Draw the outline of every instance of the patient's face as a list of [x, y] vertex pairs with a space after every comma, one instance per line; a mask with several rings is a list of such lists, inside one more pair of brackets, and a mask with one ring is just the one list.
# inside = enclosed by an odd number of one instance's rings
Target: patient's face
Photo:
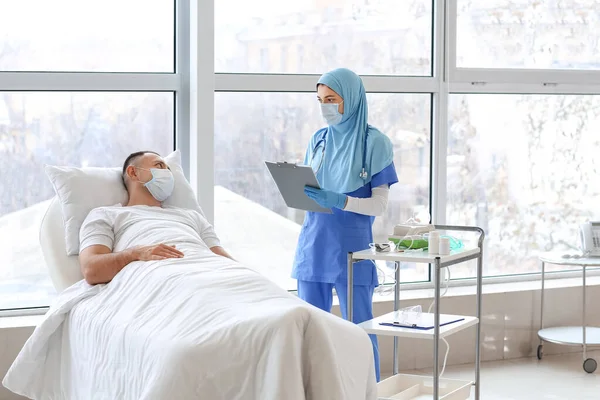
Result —
[[140, 157], [134, 165], [140, 168], [136, 168], [132, 172], [136, 174], [137, 178], [140, 182], [147, 182], [152, 179], [152, 175], [150, 169], [154, 168], [159, 169], [170, 169], [166, 163], [163, 158], [155, 154], [147, 153]]

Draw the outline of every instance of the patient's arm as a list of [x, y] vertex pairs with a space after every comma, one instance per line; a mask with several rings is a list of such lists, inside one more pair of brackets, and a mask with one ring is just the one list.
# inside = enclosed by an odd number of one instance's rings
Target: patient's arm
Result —
[[137, 247], [114, 253], [107, 247], [103, 245], [93, 245], [86, 248], [80, 253], [79, 257], [82, 273], [86, 281], [92, 285], [110, 282], [125, 266], [134, 261], [141, 261], [160, 260], [170, 258], [182, 258], [184, 254], [172, 246], [161, 244], [156, 245]]
[[110, 282], [118, 272], [130, 263], [136, 260], [133, 249], [126, 250], [118, 253], [113, 253], [108, 247], [101, 245], [93, 245], [85, 249], [80, 253], [79, 257], [82, 273], [87, 283], [92, 285]]
[[220, 241], [213, 228], [206, 218], [199, 213], [193, 210], [192, 214], [196, 220], [197, 226], [197, 230], [200, 236], [200, 237], [213, 253], [230, 259], [235, 261], [232, 256], [227, 253], [225, 249], [221, 246]]
[[230, 259], [235, 261], [235, 259], [230, 255], [227, 252], [223, 247], [219, 246], [214, 246], [210, 248], [211, 251], [216, 254], [221, 256], [226, 257]]

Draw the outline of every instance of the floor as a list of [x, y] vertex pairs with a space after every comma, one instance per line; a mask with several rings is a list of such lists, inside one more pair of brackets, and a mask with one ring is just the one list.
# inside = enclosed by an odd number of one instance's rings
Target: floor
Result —
[[[583, 359], [581, 353], [575, 353], [564, 355], [545, 355], [542, 361], [532, 358], [488, 362], [482, 363], [481, 372], [481, 400], [596, 400], [600, 399], [600, 366], [593, 375], [586, 373], [583, 369]], [[474, 376], [473, 365], [449, 366], [444, 374], [445, 378], [472, 380]], [[600, 351], [588, 352], [588, 357], [592, 357], [600, 364]], [[431, 369], [406, 372], [423, 375], [431, 373]], [[475, 399], [473, 388], [471, 399]]]

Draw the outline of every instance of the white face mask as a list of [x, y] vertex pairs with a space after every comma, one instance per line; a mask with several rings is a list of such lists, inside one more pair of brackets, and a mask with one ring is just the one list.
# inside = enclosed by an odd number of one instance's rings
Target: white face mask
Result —
[[320, 105], [321, 109], [321, 113], [326, 123], [331, 126], [336, 125], [342, 121], [343, 115], [339, 111], [339, 106], [341, 103], [335, 104], [337, 103], [321, 103]]
[[136, 168], [150, 171], [152, 175], [152, 179], [144, 184], [154, 198], [158, 201], [162, 202], [168, 198], [172, 194], [174, 187], [174, 177], [172, 173], [169, 169], [160, 169], [156, 168], [148, 169], [136, 167]]

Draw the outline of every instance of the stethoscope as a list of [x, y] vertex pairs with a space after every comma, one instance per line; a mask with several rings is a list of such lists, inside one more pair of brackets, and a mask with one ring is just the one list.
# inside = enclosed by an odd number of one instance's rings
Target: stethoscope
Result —
[[[315, 175], [319, 171], [323, 163], [326, 144], [326, 139], [327, 131], [325, 131], [322, 136], [317, 142], [314, 147], [312, 153], [311, 162], [311, 166], [314, 160], [316, 154], [319, 147], [321, 147], [321, 156], [318, 167], [315, 171]], [[363, 146], [362, 165], [362, 170], [359, 176], [361, 179], [366, 180], [368, 176], [366, 169], [366, 155], [367, 137], [367, 133], [365, 135]]]

